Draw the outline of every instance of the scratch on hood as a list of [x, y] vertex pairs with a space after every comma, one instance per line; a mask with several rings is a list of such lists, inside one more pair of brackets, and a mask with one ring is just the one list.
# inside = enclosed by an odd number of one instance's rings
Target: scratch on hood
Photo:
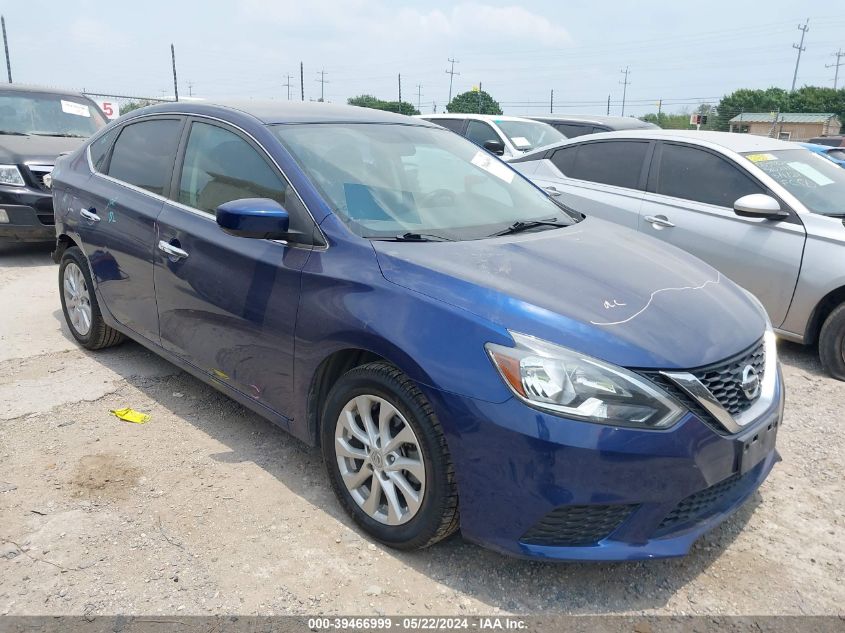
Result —
[[590, 321], [591, 324], [604, 326], [619, 325], [629, 322], [647, 310], [653, 302], [656, 295], [664, 292], [677, 291], [700, 290], [711, 284], [719, 284], [721, 280], [721, 273], [717, 272], [716, 278], [708, 280], [697, 286], [673, 287], [659, 289], [652, 292], [647, 302], [641, 309], [625, 319], [617, 321], [608, 322]]

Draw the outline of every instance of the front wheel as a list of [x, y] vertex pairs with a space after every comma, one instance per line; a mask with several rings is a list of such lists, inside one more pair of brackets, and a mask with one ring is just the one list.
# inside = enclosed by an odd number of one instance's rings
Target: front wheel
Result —
[[69, 329], [76, 340], [86, 349], [95, 350], [119, 344], [125, 339], [122, 334], [105, 323], [100, 312], [86, 258], [78, 247], [70, 247], [63, 253], [59, 269], [59, 288], [63, 313]]
[[833, 310], [824, 322], [819, 335], [819, 356], [823, 367], [830, 375], [839, 380], [845, 381], [845, 302]]
[[366, 532], [381, 542], [399, 549], [408, 550], [423, 548], [448, 536], [458, 528], [458, 500], [454, 472], [442, 430], [433, 410], [415, 384], [395, 367], [378, 361], [353, 369], [340, 378], [331, 390], [323, 410], [321, 429], [322, 452], [332, 486], [345, 509]]

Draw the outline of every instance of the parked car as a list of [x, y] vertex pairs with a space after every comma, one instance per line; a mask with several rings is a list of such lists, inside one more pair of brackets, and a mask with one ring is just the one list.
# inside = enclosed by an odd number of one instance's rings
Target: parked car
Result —
[[818, 343], [820, 359], [829, 374], [845, 381], [845, 205], [845, 172], [798, 144], [746, 134], [658, 130], [609, 133], [572, 141], [521, 157], [514, 165], [539, 185], [554, 190], [560, 200], [585, 213], [621, 224], [683, 249], [703, 259], [761, 299], [780, 337], [806, 344]]
[[53, 204], [49, 186], [49, 176], [58, 154], [78, 148], [84, 140], [106, 124], [105, 117], [93, 101], [77, 93], [11, 85], [0, 86], [0, 241], [51, 241], [55, 239]]
[[417, 117], [446, 128], [467, 138], [477, 145], [483, 147], [492, 153], [506, 159], [515, 157], [542, 146], [549, 145], [566, 139], [565, 135], [561, 134], [548, 125], [523, 118], [500, 115], [454, 114], [417, 115]]
[[554, 115], [536, 116], [532, 115], [527, 118], [549, 124], [568, 138], [572, 138], [589, 134], [623, 130], [644, 129], [660, 129], [658, 125], [631, 117], [587, 115]]
[[833, 162], [841, 167], [845, 167], [845, 148], [835, 147], [810, 143], [801, 143], [801, 146]]
[[841, 135], [835, 135], [833, 136], [828, 136], [816, 137], [809, 140], [809, 142], [814, 144], [830, 146], [831, 147], [845, 147], [845, 136]]
[[100, 349], [130, 337], [310, 444], [320, 445], [330, 481], [343, 507], [367, 534], [395, 548], [412, 549], [435, 543], [461, 527], [465, 538], [507, 553], [544, 559], [642, 559], [685, 554], [697, 537], [723, 520], [753, 493], [778, 459], [774, 443], [782, 416], [783, 390], [773, 333], [760, 302], [713, 269], [678, 249], [562, 207], [503, 162], [457, 135], [421, 120], [373, 110], [320, 104], [246, 102], [233, 107], [178, 103], [147, 107], [125, 116], [55, 167], [60, 302], [70, 332], [85, 349]]

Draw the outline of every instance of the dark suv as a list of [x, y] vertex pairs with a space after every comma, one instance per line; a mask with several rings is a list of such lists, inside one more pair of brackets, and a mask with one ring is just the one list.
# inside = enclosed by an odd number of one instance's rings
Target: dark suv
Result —
[[0, 241], [51, 241], [55, 239], [53, 206], [48, 177], [58, 155], [76, 149], [87, 138], [107, 123], [106, 118], [94, 102], [77, 93], [29, 87], [7, 86], [0, 88]]

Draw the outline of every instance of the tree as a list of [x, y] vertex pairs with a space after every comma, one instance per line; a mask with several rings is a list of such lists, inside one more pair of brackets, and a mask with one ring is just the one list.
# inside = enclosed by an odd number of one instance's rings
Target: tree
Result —
[[401, 103], [397, 101], [384, 101], [372, 95], [363, 94], [355, 97], [348, 98], [347, 103], [351, 105], [393, 112], [408, 115], [421, 114], [411, 103], [403, 101]]
[[845, 89], [835, 90], [831, 88], [805, 86], [795, 91], [791, 92], [778, 88], [771, 88], [764, 90], [756, 90], [742, 89], [723, 97], [718, 106], [717, 129], [728, 131], [730, 119], [744, 112], [766, 113], [771, 112], [808, 113], [830, 113], [838, 115], [840, 119], [845, 120]]
[[502, 111], [499, 105], [486, 91], [473, 90], [456, 95], [445, 108], [450, 113], [472, 113], [502, 115]]

